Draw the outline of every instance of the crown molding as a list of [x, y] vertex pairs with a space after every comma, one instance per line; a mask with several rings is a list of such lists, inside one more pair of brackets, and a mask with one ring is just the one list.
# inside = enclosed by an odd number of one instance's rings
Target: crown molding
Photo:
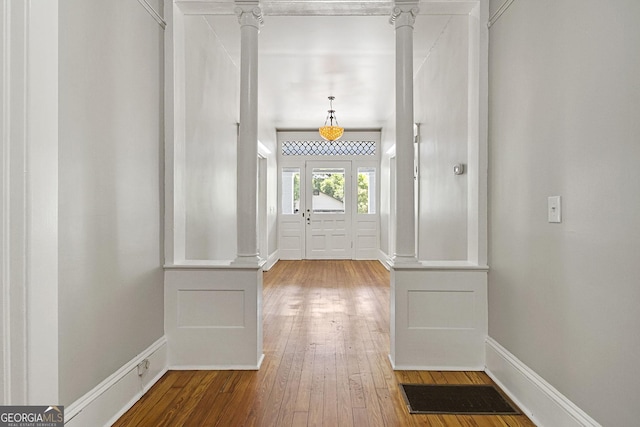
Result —
[[[265, 16], [388, 16], [398, 2], [386, 0], [360, 1], [338, 0], [331, 1], [321, 0], [297, 0], [275, 1], [260, 1], [260, 6]], [[174, 2], [184, 15], [233, 15], [237, 3], [232, 0], [178, 0]], [[437, 1], [424, 0], [416, 2], [422, 15], [467, 15], [480, 4], [480, 0], [441, 0]]]

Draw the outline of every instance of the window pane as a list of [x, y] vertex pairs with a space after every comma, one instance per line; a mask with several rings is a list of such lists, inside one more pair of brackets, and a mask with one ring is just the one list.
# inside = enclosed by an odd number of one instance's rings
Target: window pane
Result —
[[300, 168], [282, 168], [282, 214], [293, 214], [298, 213], [300, 205]]
[[376, 141], [348, 141], [344, 140], [334, 141], [304, 140], [299, 140], [295, 141], [282, 141], [282, 156], [312, 156], [316, 155], [339, 156], [348, 155], [371, 156], [376, 154]]
[[312, 204], [312, 209], [314, 213], [345, 213], [344, 195], [345, 168], [314, 168], [312, 171], [312, 187], [313, 191]]
[[358, 169], [358, 199], [357, 201], [359, 214], [376, 214], [376, 201], [375, 196], [376, 184], [375, 180], [376, 176], [376, 169], [373, 167], [362, 167]]

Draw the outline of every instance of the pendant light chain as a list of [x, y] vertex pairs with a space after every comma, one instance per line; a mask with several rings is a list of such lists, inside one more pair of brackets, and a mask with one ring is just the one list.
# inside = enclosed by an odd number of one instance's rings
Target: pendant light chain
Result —
[[[334, 116], [335, 111], [333, 107], [332, 103], [335, 98], [334, 96], [329, 96], [328, 98], [330, 102], [330, 109], [328, 110], [328, 114], [323, 127], [319, 128], [319, 133], [325, 140], [329, 141], [333, 141], [339, 139], [343, 135], [344, 129], [339, 126], [338, 121], [336, 116]], [[336, 124], [334, 127], [333, 123], [335, 117]], [[329, 121], [331, 125], [327, 126], [327, 121]]]

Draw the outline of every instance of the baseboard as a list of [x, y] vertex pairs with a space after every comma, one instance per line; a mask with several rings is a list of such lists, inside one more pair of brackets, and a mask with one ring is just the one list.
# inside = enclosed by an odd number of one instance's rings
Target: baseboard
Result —
[[[167, 342], [164, 336], [158, 340], [85, 395], [70, 405], [65, 410], [65, 427], [104, 426], [110, 426], [138, 401], [167, 371]], [[138, 365], [146, 359], [149, 361], [148, 369], [142, 376], [138, 376]]]
[[391, 270], [391, 265], [390, 258], [386, 253], [381, 250], [379, 250], [378, 256], [378, 260], [387, 270]]
[[264, 266], [263, 267], [263, 271], [269, 271], [279, 260], [279, 252], [280, 251], [276, 250], [271, 254], [269, 255]]
[[396, 371], [484, 371], [486, 367], [482, 366], [447, 366], [405, 365], [396, 365], [391, 355], [388, 355], [389, 360], [393, 370]]
[[258, 361], [257, 365], [173, 365], [168, 368], [170, 370], [214, 370], [218, 371], [235, 370], [259, 370], [264, 360], [265, 356], [266, 355], [262, 354]]
[[599, 424], [551, 385], [492, 338], [488, 337], [486, 341], [486, 372], [500, 387], [522, 410], [538, 427], [602, 427]]

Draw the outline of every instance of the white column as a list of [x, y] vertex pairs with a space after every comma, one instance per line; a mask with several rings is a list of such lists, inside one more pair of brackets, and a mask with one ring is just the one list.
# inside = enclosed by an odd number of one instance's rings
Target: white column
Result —
[[258, 38], [259, 28], [263, 21], [262, 14], [257, 1], [237, 1], [236, 13], [241, 27], [241, 68], [240, 91], [240, 121], [237, 151], [237, 256], [235, 263], [250, 264], [259, 264], [257, 237], [257, 192], [258, 118]]
[[415, 232], [414, 165], [414, 149], [413, 145], [414, 135], [413, 84], [413, 27], [418, 10], [416, 3], [398, 4], [393, 11], [390, 22], [395, 25], [396, 39], [396, 206], [400, 209], [396, 209], [396, 251], [393, 258], [395, 263], [416, 263]]

